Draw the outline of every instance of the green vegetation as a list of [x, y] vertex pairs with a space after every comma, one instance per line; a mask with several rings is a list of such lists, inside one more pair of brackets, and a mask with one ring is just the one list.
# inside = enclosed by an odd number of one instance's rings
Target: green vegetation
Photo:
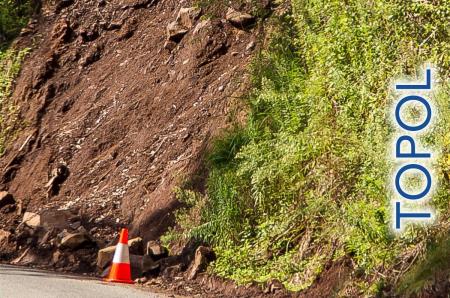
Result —
[[11, 94], [11, 89], [14, 78], [16, 77], [20, 70], [21, 63], [29, 50], [26, 49], [19, 51], [9, 49], [2, 51], [0, 49], [0, 123], [0, 155], [2, 155], [4, 151], [7, 139], [15, 133], [17, 128], [17, 106], [8, 101]]
[[[359, 271], [370, 277], [371, 283], [356, 280], [346, 286], [365, 293], [379, 291], [383, 282], [394, 282], [403, 269], [392, 271], [438, 235], [448, 232], [449, 212], [449, 184], [445, 174], [450, 170], [450, 113], [448, 102], [450, 95], [450, 34], [448, 27], [450, 4], [447, 0], [420, 2], [351, 0], [347, 1], [293, 0], [291, 11], [272, 17], [270, 42], [253, 63], [254, 88], [248, 99], [250, 113], [246, 127], [237, 127], [218, 140], [209, 156], [210, 172], [207, 183], [207, 198], [185, 190], [179, 197], [189, 197], [191, 208], [178, 213], [183, 237], [193, 237], [212, 245], [218, 257], [211, 269], [217, 274], [244, 284], [253, 280], [264, 282], [274, 278], [279, 279], [292, 291], [307, 288], [321, 272], [328, 261], [346, 257], [352, 258]], [[440, 70], [441, 86], [434, 99], [439, 109], [439, 120], [432, 132], [424, 138], [428, 146], [442, 151], [437, 170], [440, 186], [433, 199], [440, 220], [431, 227], [411, 226], [400, 238], [393, 235], [389, 229], [390, 212], [387, 182], [392, 165], [387, 159], [393, 129], [387, 115], [394, 99], [391, 88], [392, 80], [406, 74], [418, 79], [424, 62], [434, 63]]]
[[7, 42], [14, 38], [27, 23], [29, 17], [32, 12], [32, 6], [30, 0], [0, 0], [0, 44]]
[[19, 33], [21, 29], [28, 21], [29, 17], [32, 12], [32, 6], [30, 0], [0, 0], [0, 156], [3, 152], [7, 138], [14, 134], [17, 128], [17, 107], [12, 103], [8, 101], [11, 94], [11, 90], [14, 79], [19, 73], [21, 64], [25, 56], [28, 53], [29, 49], [18, 50], [9, 48], [9, 42]]
[[447, 238], [439, 239], [436, 243], [432, 243], [424, 260], [415, 265], [402, 280], [399, 287], [399, 292], [406, 296], [410, 296], [432, 283], [436, 276], [440, 276], [445, 278], [445, 274], [450, 274], [450, 255], [449, 251], [450, 243], [450, 239], [448, 236]]

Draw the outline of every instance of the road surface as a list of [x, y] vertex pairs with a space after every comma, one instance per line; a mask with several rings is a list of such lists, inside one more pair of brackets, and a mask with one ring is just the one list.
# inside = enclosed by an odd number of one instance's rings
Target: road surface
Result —
[[99, 280], [87, 279], [82, 277], [58, 274], [54, 273], [31, 269], [0, 265], [0, 298], [86, 298], [111, 298], [115, 297], [126, 298], [138, 298], [142, 297], [151, 298], [167, 298], [168, 296], [140, 290], [128, 285], [105, 283]]

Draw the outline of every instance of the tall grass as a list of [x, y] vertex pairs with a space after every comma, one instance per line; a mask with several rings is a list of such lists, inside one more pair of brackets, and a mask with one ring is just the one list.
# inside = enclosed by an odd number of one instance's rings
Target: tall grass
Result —
[[[282, 15], [277, 12], [271, 20], [271, 41], [253, 63], [254, 87], [249, 101], [250, 113], [246, 128], [230, 132], [216, 144], [211, 154], [207, 202], [202, 207], [201, 223], [186, 228], [187, 234], [211, 243], [219, 256], [212, 269], [218, 274], [242, 283], [279, 278], [289, 289], [299, 290], [309, 286], [329, 261], [347, 256], [352, 258], [359, 271], [371, 277], [371, 284], [351, 283], [347, 286], [363, 291], [373, 291], [375, 282], [383, 279], [396, 280], [390, 270], [406, 261], [412, 252], [435, 234], [446, 232], [443, 223], [449, 220], [449, 186], [445, 174], [448, 169], [450, 114], [447, 101], [450, 96], [450, 38], [448, 26], [450, 3], [444, 0], [421, 2], [351, 0], [347, 1], [293, 0], [291, 10]], [[444, 151], [438, 166], [441, 187], [433, 199], [440, 216], [439, 221], [429, 229], [412, 225], [402, 237], [393, 236], [389, 227], [390, 210], [387, 184], [392, 165], [387, 160], [388, 145], [393, 131], [386, 115], [394, 99], [391, 95], [391, 81], [403, 74], [417, 78], [423, 62], [431, 62], [440, 69], [441, 87], [434, 99], [440, 110], [439, 120], [433, 132], [427, 139], [428, 145]]]
[[18, 107], [9, 100], [11, 95], [13, 82], [15, 78], [19, 73], [22, 62], [29, 50], [30, 49], [24, 49], [19, 51], [11, 49], [0, 51], [0, 124], [0, 156], [3, 154], [8, 137], [14, 134], [17, 127], [17, 119]]
[[16, 130], [17, 108], [13, 103], [9, 101], [11, 95], [14, 79], [19, 74], [21, 63], [30, 49], [14, 49], [9, 47], [9, 43], [18, 35], [22, 27], [26, 25], [33, 10], [30, 0], [1, 0], [0, 3], [0, 157], [3, 153], [5, 148], [5, 144], [7, 140]]

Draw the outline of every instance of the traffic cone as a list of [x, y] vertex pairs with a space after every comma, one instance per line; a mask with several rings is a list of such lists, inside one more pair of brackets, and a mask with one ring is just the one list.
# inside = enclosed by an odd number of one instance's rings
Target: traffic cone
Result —
[[119, 242], [116, 247], [112, 266], [109, 274], [105, 281], [111, 282], [126, 283], [132, 284], [134, 283], [131, 279], [131, 271], [129, 254], [128, 241], [128, 230], [124, 228], [121, 231]]

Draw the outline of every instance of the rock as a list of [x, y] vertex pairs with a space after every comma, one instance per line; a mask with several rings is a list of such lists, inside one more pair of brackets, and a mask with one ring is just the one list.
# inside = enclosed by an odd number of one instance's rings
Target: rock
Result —
[[200, 16], [202, 11], [201, 8], [190, 7], [188, 8], [181, 8], [177, 16], [176, 21], [177, 21], [179, 25], [183, 26], [184, 28], [191, 29]]
[[138, 237], [128, 240], [129, 251], [131, 255], [132, 254], [143, 255], [144, 251], [143, 250], [143, 239], [139, 237]]
[[205, 28], [209, 28], [207, 27], [211, 26], [211, 21], [209, 20], [204, 20], [200, 22], [195, 26], [195, 27], [193, 31], [193, 35], [195, 35], [197, 34]]
[[246, 47], [246, 51], [250, 51], [254, 50], [254, 49], [256, 45], [254, 41], [251, 41]]
[[0, 230], [0, 244], [1, 244], [8, 241], [9, 238], [11, 234], [10, 232], [4, 230]]
[[245, 13], [237, 11], [231, 7], [227, 10], [226, 16], [226, 20], [236, 27], [240, 28], [244, 28], [251, 25], [255, 22], [255, 18], [252, 15]]
[[52, 246], [50, 244], [51, 237], [53, 233], [53, 229], [52, 231], [47, 231], [38, 241], [40, 247], [44, 248]]
[[[166, 27], [168, 40], [177, 43], [181, 40], [188, 31], [188, 30], [192, 28], [199, 17], [201, 13], [201, 8], [190, 7], [188, 8], [181, 8], [177, 15], [176, 20], [168, 24], [167, 29]], [[164, 48], [171, 50], [175, 49], [174, 45], [169, 42], [165, 42]]]
[[53, 196], [58, 194], [61, 185], [68, 177], [70, 173], [69, 168], [68, 170], [67, 166], [61, 164], [56, 168], [52, 170], [51, 175], [51, 176], [48, 182], [45, 186], [47, 189], [47, 193], [49, 197]]
[[100, 275], [101, 278], [106, 278], [108, 276], [111, 269], [111, 265], [109, 266], [103, 270], [101, 274]]
[[150, 256], [144, 255], [142, 261], [142, 269], [143, 273], [147, 273], [156, 269], [160, 267], [160, 264], [155, 262]]
[[110, 22], [112, 23], [107, 23], [102, 26], [105, 30], [117, 30], [122, 29], [120, 28], [124, 25], [123, 24], [122, 22]]
[[75, 230], [81, 227], [81, 223], [80, 221], [76, 221], [76, 222], [70, 224], [69, 226], [70, 228]]
[[195, 256], [195, 258], [191, 266], [188, 277], [189, 280], [195, 279], [198, 273], [201, 272], [206, 269], [207, 264], [214, 259], [214, 255], [213, 251], [209, 248], [204, 246], [201, 246], [196, 249]]
[[76, 0], [62, 0], [58, 2], [57, 3], [57, 4], [55, 8], [55, 12], [58, 13], [63, 9], [72, 5], [75, 1]]
[[181, 274], [182, 270], [182, 265], [180, 264], [176, 264], [178, 265], [175, 265], [165, 268], [162, 273], [162, 277], [166, 278], [172, 278], [180, 274]]
[[23, 218], [22, 223], [30, 227], [35, 228], [39, 227], [41, 224], [41, 222], [40, 215], [35, 213], [29, 212], [25, 212]]
[[134, 281], [139, 284], [143, 284], [147, 282], [148, 280], [148, 278], [144, 276], [145, 277], [139, 278], [138, 278]]
[[266, 290], [267, 291], [270, 293], [274, 293], [278, 291], [283, 290], [285, 288], [283, 284], [278, 280], [274, 279], [273, 279], [268, 282]]
[[146, 255], [148, 255], [155, 258], [155, 260], [163, 258], [168, 256], [168, 250], [160, 244], [157, 242], [152, 240], [152, 241], [147, 242], [146, 251]]
[[97, 261], [97, 267], [101, 269], [105, 268], [112, 260], [115, 250], [115, 246], [111, 246], [99, 250], [98, 252]]
[[155, 263], [149, 256], [142, 256], [138, 255], [130, 254], [130, 262], [132, 277], [135, 278], [140, 277], [149, 272], [158, 268], [159, 264]]
[[167, 40], [164, 45], [164, 49], [166, 49], [170, 51], [172, 51], [176, 48], [177, 44], [177, 43], [171, 40]]
[[179, 42], [188, 31], [187, 29], [180, 25], [177, 21], [172, 21], [167, 27], [167, 33], [168, 39], [175, 42]]
[[0, 194], [0, 209], [7, 205], [11, 205], [15, 204], [15, 200], [11, 194], [5, 191], [1, 191]]
[[58, 250], [54, 252], [52, 256], [52, 264], [54, 264], [58, 263], [62, 255], [62, 253]]
[[103, 44], [94, 44], [91, 49], [89, 49], [87, 53], [80, 59], [78, 63], [82, 69], [83, 68], [86, 67], [100, 60], [103, 49]]
[[63, 230], [57, 234], [57, 238], [60, 240], [62, 239], [70, 233], [65, 229]]
[[17, 208], [16, 215], [20, 216], [22, 214], [23, 210], [23, 203], [20, 199], [17, 205]]
[[89, 238], [86, 233], [69, 233], [63, 238], [62, 239], [60, 245], [62, 247], [73, 249], [79, 248], [81, 246], [92, 241]]
[[[111, 246], [99, 250], [98, 252], [97, 261], [97, 268], [102, 269], [109, 265], [113, 258], [115, 251], [115, 247], [117, 246]], [[143, 248], [143, 242], [142, 238], [138, 237], [136, 238], [130, 239], [128, 242], [129, 249], [131, 254], [139, 255], [142, 254]]]
[[40, 257], [35, 251], [30, 248], [27, 248], [20, 256], [12, 261], [11, 260], [11, 264], [16, 265], [26, 265], [35, 264], [39, 262]]
[[63, 229], [72, 228], [72, 224], [79, 221], [80, 217], [76, 214], [75, 214], [68, 210], [46, 210], [40, 213], [40, 221], [42, 226], [48, 229], [54, 228], [59, 229]]

